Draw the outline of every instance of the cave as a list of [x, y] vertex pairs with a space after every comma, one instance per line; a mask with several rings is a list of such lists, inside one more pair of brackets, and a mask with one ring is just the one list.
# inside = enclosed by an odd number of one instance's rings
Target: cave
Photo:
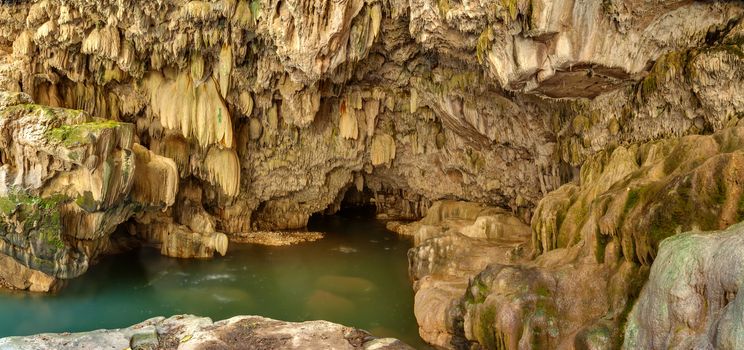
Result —
[[161, 0], [36, 0], [0, 2], [0, 309], [0, 348], [21, 349], [126, 348], [132, 349], [283, 348], [394, 349], [549, 349], [742, 348], [741, 297], [744, 203], [744, 8], [742, 1], [674, 1], [444, 0]]

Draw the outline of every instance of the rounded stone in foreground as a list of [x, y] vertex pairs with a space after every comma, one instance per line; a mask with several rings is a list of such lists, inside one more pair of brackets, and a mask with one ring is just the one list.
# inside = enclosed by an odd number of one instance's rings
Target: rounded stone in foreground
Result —
[[388, 338], [376, 338], [365, 331], [325, 321], [289, 322], [280, 321], [257, 316], [237, 316], [226, 320], [215, 322], [208, 318], [186, 315], [178, 315], [166, 319], [162, 317], [154, 318], [128, 328], [115, 330], [102, 330], [80, 333], [44, 334], [22, 337], [9, 337], [0, 339], [0, 349], [36, 350], [109, 349], [168, 349], [191, 350], [214, 349], [253, 349], [258, 350], [281, 349], [340, 349], [411, 350], [413, 348], [396, 339]]

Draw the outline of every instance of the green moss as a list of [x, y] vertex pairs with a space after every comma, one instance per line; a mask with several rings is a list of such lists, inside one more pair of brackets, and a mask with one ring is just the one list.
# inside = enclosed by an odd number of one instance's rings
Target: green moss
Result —
[[720, 206], [725, 202], [727, 193], [726, 189], [727, 187], [725, 181], [725, 177], [718, 173], [715, 180], [715, 187], [712, 192], [711, 195], [712, 204]]
[[463, 91], [467, 91], [471, 89], [475, 86], [479, 85], [480, 82], [479, 75], [474, 72], [470, 71], [466, 71], [452, 74], [449, 80], [445, 82], [442, 87], [444, 93], [455, 90]]
[[497, 4], [498, 6], [496, 11], [497, 13], [497, 17], [501, 18], [504, 22], [508, 24], [514, 22], [517, 18], [519, 14], [518, 1], [520, 0], [500, 0]]
[[[496, 334], [497, 330], [495, 326], [496, 314], [494, 307], [486, 307], [480, 312], [479, 323], [478, 336], [477, 338], [480, 344], [484, 346], [488, 349], [506, 349], [503, 337], [497, 337]], [[496, 343], [498, 338], [498, 344]]]
[[744, 221], [744, 195], [740, 195], [739, 198], [737, 205], [737, 222], [739, 222]]
[[657, 78], [655, 74], [650, 74], [644, 78], [641, 83], [641, 95], [644, 100], [648, 98], [652, 94], [657, 91], [658, 87], [657, 82]]
[[671, 76], [679, 75], [688, 76], [687, 68], [690, 57], [690, 51], [673, 51], [659, 58], [656, 62], [647, 76], [640, 82], [638, 91], [642, 102], [646, 100], [662, 86], [659, 85], [663, 83]]
[[476, 277], [469, 284], [467, 290], [465, 294], [464, 300], [466, 304], [480, 304], [484, 302], [489, 293], [488, 287], [480, 278]]
[[5, 197], [0, 197], [0, 211], [3, 215], [8, 216], [12, 214], [16, 210], [17, 206], [17, 202], [14, 201], [9, 198]]
[[710, 49], [709, 52], [722, 52], [736, 57], [740, 59], [744, 59], [744, 52], [741, 47], [742, 46], [736, 45], [721, 45]]
[[54, 254], [65, 246], [62, 237], [62, 231], [60, 215], [60, 206], [70, 199], [63, 195], [55, 195], [47, 197], [40, 197], [31, 195], [20, 189], [12, 189], [7, 197], [0, 198], [0, 208], [2, 208], [2, 217], [0, 221], [5, 227], [21, 226], [22, 232], [27, 236], [29, 240], [38, 244], [37, 254], [49, 256]]
[[687, 153], [687, 150], [682, 147], [683, 146], [679, 146], [674, 148], [671, 152], [664, 160], [664, 164], [663, 169], [665, 174], [669, 174], [679, 167], [684, 160]]
[[449, 1], [447, 0], [437, 0], [437, 3], [440, 14], [444, 18], [449, 11], [450, 9]]
[[110, 120], [101, 120], [72, 125], [63, 125], [57, 128], [50, 130], [46, 135], [51, 139], [59, 142], [68, 147], [89, 143], [88, 135], [106, 129], [111, 129], [116, 128], [122, 125], [122, 123]]
[[[649, 193], [650, 196], [657, 197], [656, 203], [663, 203], [648, 220], [648, 236], [650, 247], [654, 252], [662, 240], [677, 233], [679, 227], [682, 231], [691, 229], [694, 223], [702, 230], [718, 229], [718, 218], [720, 210], [717, 206], [709, 203], [719, 201], [719, 194], [709, 194], [705, 197], [706, 193], [693, 193], [693, 185], [691, 177], [685, 177], [675, 184]], [[720, 191], [714, 187], [713, 192]]]
[[34, 114], [42, 121], [53, 120], [57, 118], [52, 108], [45, 106], [34, 104], [20, 104], [18, 105], [10, 106], [3, 109], [0, 113], [0, 118], [4, 119], [9, 116], [16, 115]]
[[614, 348], [621, 349], [624, 339], [625, 331], [628, 317], [634, 305], [639, 297], [643, 287], [648, 278], [649, 269], [646, 267], [640, 267], [637, 273], [634, 274], [628, 286], [625, 305], [622, 311], [618, 317], [620, 321], [619, 321], [618, 326], [619, 332], [618, 336], [614, 338]]
[[254, 25], [258, 23], [257, 22], [259, 18], [261, 10], [261, 5], [260, 0], [252, 0], [250, 4], [250, 7], [252, 18]]
[[606, 235], [601, 234], [597, 234], [597, 244], [595, 252], [595, 257], [596, 261], [600, 263], [604, 263], [604, 260], [606, 249], [607, 244], [611, 241], [611, 237]]
[[50, 247], [54, 251], [64, 249], [65, 245], [61, 235], [61, 227], [60, 214], [58, 210], [54, 210], [45, 214], [47, 214], [46, 220], [42, 221], [39, 230], [39, 237], [46, 246]]
[[476, 47], [476, 55], [479, 63], [483, 63], [487, 57], [489, 51], [491, 50], [493, 37], [493, 32], [490, 26], [482, 32], [478, 39]]
[[624, 214], [627, 214], [631, 209], [637, 205], [640, 199], [640, 191], [637, 189], [633, 189], [629, 191], [627, 200], [626, 201], [624, 208]]
[[99, 202], [95, 201], [90, 191], [85, 191], [84, 195], [78, 197], [75, 201], [76, 204], [83, 209], [89, 212], [93, 212], [97, 209]]

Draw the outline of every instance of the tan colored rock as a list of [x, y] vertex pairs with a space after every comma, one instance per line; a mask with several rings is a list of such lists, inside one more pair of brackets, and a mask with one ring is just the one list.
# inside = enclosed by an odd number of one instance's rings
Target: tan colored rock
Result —
[[390, 135], [384, 134], [374, 136], [370, 148], [370, 156], [372, 165], [376, 166], [385, 164], [389, 166], [393, 159], [395, 159], [396, 151], [395, 141]]
[[[34, 251], [44, 258], [50, 276], [75, 276], [87, 269], [88, 259], [111, 249], [107, 237], [116, 226], [132, 218], [149, 241], [175, 256], [206, 256], [222, 250], [222, 233], [303, 228], [313, 213], [332, 213], [350, 201], [375, 203], [380, 219], [425, 220], [415, 225], [398, 225], [397, 230], [416, 234], [411, 266], [417, 275], [417, 316], [427, 339], [446, 346], [597, 347], [618, 338], [620, 325], [658, 251], [658, 242], [677, 231], [721, 228], [738, 221], [740, 124], [742, 113], [742, 3], [727, 1], [481, 1], [411, 0], [175, 1], [145, 2], [50, 0], [0, 6], [0, 88], [29, 94], [0, 94], [0, 108], [15, 110], [0, 117], [0, 197], [21, 185], [27, 192], [9, 202], [48, 200], [55, 193], [68, 197], [50, 206], [61, 212], [63, 250]], [[4, 248], [20, 263], [33, 265], [31, 250]], [[3, 219], [17, 227], [29, 219], [9, 210]], [[439, 204], [426, 213], [432, 202], [446, 198], [482, 204]], [[49, 138], [53, 130], [75, 131], [73, 140]], [[148, 155], [147, 171], [136, 166], [137, 158]], [[62, 108], [28, 108], [32, 96], [40, 104]], [[29, 208], [53, 218], [52, 212], [32, 203]], [[531, 222], [531, 241], [524, 235], [522, 222]], [[172, 164], [178, 169], [178, 189], [173, 189]], [[155, 188], [153, 179], [164, 179], [167, 188]], [[56, 248], [54, 240], [30, 239]], [[159, 224], [167, 234], [150, 231]]]
[[409, 273], [414, 281], [415, 299], [414, 310], [419, 326], [419, 333], [425, 341], [438, 346], [447, 347], [463, 346], [465, 339], [461, 339], [463, 314], [461, 301], [471, 279], [490, 264], [499, 263], [507, 264], [519, 262], [525, 258], [525, 250], [529, 236], [529, 227], [511, 215], [499, 209], [468, 202], [441, 201], [433, 204], [429, 209], [425, 218], [418, 222], [407, 225], [401, 230], [414, 232], [415, 247], [409, 252]]
[[179, 130], [186, 137], [194, 137], [203, 148], [215, 143], [230, 148], [233, 142], [233, 135], [231, 117], [223, 98], [220, 94], [219, 87], [214, 80], [209, 80], [198, 86], [191, 78], [190, 74], [180, 73], [173, 76], [165, 77], [159, 74], [151, 74], [147, 79], [147, 87], [151, 95], [150, 103], [155, 114], [159, 116], [161, 123], [165, 128]]
[[206, 173], [207, 179], [213, 184], [219, 186], [224, 194], [228, 196], [233, 197], [237, 195], [240, 189], [240, 165], [235, 151], [230, 149], [222, 149], [218, 147], [212, 147], [207, 153], [205, 161]]
[[257, 231], [253, 232], [234, 234], [230, 236], [230, 240], [236, 242], [241, 243], [256, 244], [268, 246], [285, 246], [320, 240], [326, 235], [321, 232], [279, 232]]
[[135, 164], [134, 181], [132, 191], [132, 196], [135, 201], [146, 205], [168, 207], [174, 204], [179, 186], [178, 181], [178, 170], [175, 163], [172, 159], [156, 155], [142, 146], [136, 144], [132, 147], [135, 155]]
[[344, 102], [342, 102], [340, 109], [340, 113], [339, 128], [341, 137], [348, 139], [357, 139], [359, 136], [359, 129], [355, 109]]
[[0, 285], [14, 289], [27, 290], [34, 292], [48, 292], [53, 291], [58, 283], [57, 279], [42, 272], [30, 269], [8, 256], [4, 255], [0, 255], [0, 266], [2, 266], [2, 276], [0, 276]]

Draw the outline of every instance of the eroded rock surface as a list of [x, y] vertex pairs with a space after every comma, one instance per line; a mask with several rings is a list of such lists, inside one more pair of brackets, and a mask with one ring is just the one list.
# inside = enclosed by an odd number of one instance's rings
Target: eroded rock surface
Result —
[[390, 338], [376, 338], [365, 331], [323, 321], [312, 321], [297, 323], [279, 321], [256, 316], [238, 316], [226, 320], [214, 322], [208, 318], [186, 315], [181, 315], [168, 318], [160, 317], [154, 318], [128, 328], [115, 330], [101, 330], [83, 333], [65, 334], [46, 334], [24, 337], [9, 337], [0, 339], [0, 349], [28, 350], [101, 349], [130, 349], [134, 350], [161, 349], [199, 350], [204, 349], [324, 349], [405, 350], [414, 349], [398, 340]]
[[530, 233], [529, 227], [510, 213], [500, 209], [467, 202], [441, 201], [433, 204], [425, 218], [418, 222], [398, 227], [396, 231], [413, 234], [416, 245], [409, 252], [409, 272], [414, 282], [415, 297], [414, 312], [420, 327], [420, 334], [425, 341], [440, 346], [465, 346], [462, 325], [462, 298], [470, 280], [490, 264], [498, 262], [506, 264], [523, 260], [527, 250]]
[[[417, 247], [410, 252], [410, 267], [417, 291], [415, 307], [422, 334], [427, 341], [444, 346], [457, 346], [473, 342], [489, 348], [515, 348], [528, 344], [534, 348], [620, 346], [625, 320], [647, 278], [649, 269], [659, 253], [659, 243], [666, 238], [687, 230], [719, 230], [744, 219], [740, 205], [744, 188], [740, 184], [744, 133], [742, 127], [733, 127], [708, 136], [695, 135], [674, 139], [618, 147], [611, 152], [601, 152], [583, 164], [578, 182], [567, 184], [547, 195], [537, 207], [531, 225], [531, 247], [521, 246], [517, 249], [480, 232], [508, 232], [512, 226], [484, 225], [484, 209], [476, 205], [459, 203], [436, 203], [423, 221], [400, 228], [416, 227]], [[469, 218], [456, 236], [447, 235], [448, 220]], [[470, 233], [491, 239], [479, 243], [463, 244]], [[497, 222], [520, 221], [506, 213]]]
[[624, 322], [664, 238], [689, 229], [721, 229], [740, 220], [741, 118], [744, 114], [744, 5], [740, 1], [356, 0], [83, 1], [38, 0], [0, 3], [0, 90], [9, 91], [0, 98], [0, 176], [3, 231], [0, 252], [14, 259], [1, 262], [23, 279], [2, 278], [19, 288], [48, 289], [49, 279], [72, 277], [84, 272], [93, 257], [109, 250], [109, 236], [118, 226], [173, 257], [206, 256], [225, 251], [230, 236], [303, 228], [313, 213], [333, 213], [349, 202], [375, 204], [381, 218], [415, 220], [426, 217], [420, 224], [397, 226], [415, 237], [417, 246], [411, 253], [411, 270], [417, 292], [417, 315], [424, 338], [439, 345], [497, 348], [595, 348], [619, 346]]
[[742, 286], [744, 262], [744, 224], [738, 224], [721, 231], [701, 233], [692, 232], [676, 235], [662, 242], [649, 276], [649, 280], [629, 316], [625, 332], [624, 348], [631, 349], [707, 348], [712, 349], [735, 349], [744, 347], [742, 311], [744, 305], [743, 295], [740, 291]]
[[[0, 278], [6, 286], [37, 291], [51, 290], [55, 279], [69, 279], [84, 273], [96, 257], [115, 248], [110, 236], [120, 225], [134, 216], [166, 209], [174, 204], [179, 186], [177, 169], [173, 160], [160, 156], [133, 142], [135, 125], [90, 117], [86, 112], [32, 104], [29, 96], [22, 93], [1, 93], [0, 121], [3, 164], [0, 168], [0, 249], [4, 255]], [[176, 256], [211, 256], [215, 250], [225, 254], [227, 242], [225, 235], [221, 234], [222, 243], [199, 249], [183, 244], [175, 244]], [[194, 233], [188, 231], [181, 234], [199, 245], [214, 238], [194, 237]]]
[[[363, 0], [286, 2], [263, 0], [186, 1], [171, 0], [156, 4], [133, 1], [46, 1], [3, 4], [0, 43], [5, 49], [2, 88], [13, 91], [24, 90], [40, 104], [85, 110], [93, 116], [135, 124], [133, 142], [176, 162], [181, 182], [181, 200], [167, 216], [197, 232], [245, 233], [252, 230], [301, 229], [311, 214], [338, 207], [349, 187], [358, 187], [396, 204], [380, 208], [409, 219], [421, 218], [432, 200], [455, 198], [508, 208], [527, 220], [540, 198], [569, 180], [588, 155], [623, 142], [643, 141], [721, 128], [742, 113], [740, 39], [744, 6], [737, 2], [640, 2], [486, 1], [475, 4], [444, 0], [390, 1]], [[193, 228], [187, 213], [199, 212], [199, 229]], [[588, 97], [597, 99], [556, 100], [550, 97]]]

